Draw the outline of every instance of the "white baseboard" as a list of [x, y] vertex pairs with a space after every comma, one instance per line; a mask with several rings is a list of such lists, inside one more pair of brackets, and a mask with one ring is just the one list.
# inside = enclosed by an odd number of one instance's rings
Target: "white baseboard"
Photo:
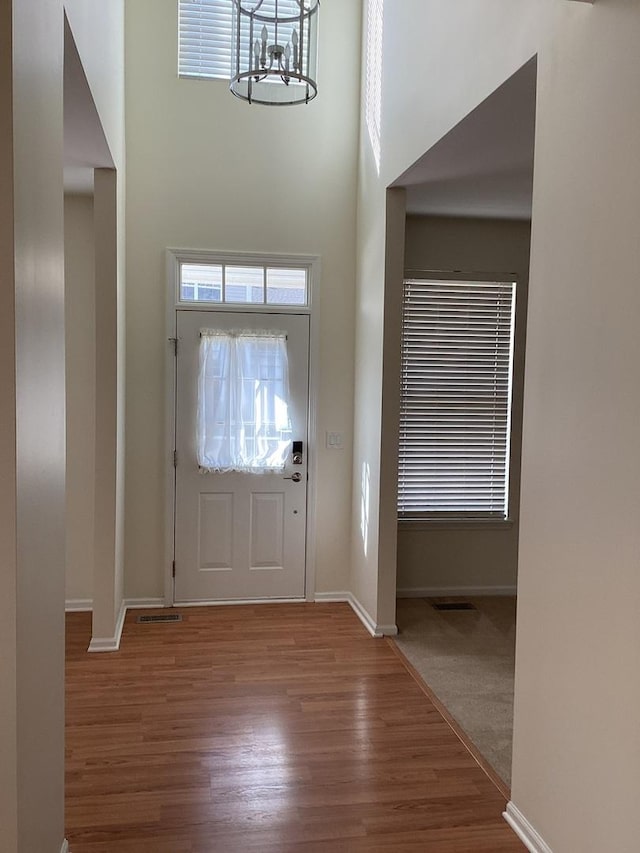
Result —
[[[164, 598], [133, 598], [124, 600], [124, 606], [128, 609], [156, 608], [165, 606], [165, 602]], [[91, 612], [93, 609], [93, 599], [67, 599], [65, 603], [65, 612]]]
[[93, 608], [93, 599], [67, 599], [65, 602], [65, 612], [90, 612]]
[[[172, 606], [175, 608], [217, 607], [240, 606], [250, 606], [274, 604], [296, 604], [305, 603], [306, 599], [302, 597], [300, 598], [287, 598], [231, 600], [209, 600], [184, 602], [176, 601]], [[158, 606], [165, 606], [164, 603]]]
[[[314, 600], [319, 603], [324, 602], [345, 602], [349, 604], [371, 635], [376, 638], [397, 635], [398, 631], [396, 624], [382, 625], [376, 623], [365, 608], [352, 593], [346, 591], [336, 592], [315, 593]], [[115, 636], [110, 638], [92, 638], [88, 650], [90, 652], [111, 652], [119, 649], [126, 613], [128, 609], [164, 608], [165, 603], [163, 598], [145, 598], [141, 599], [123, 599], [118, 617]], [[175, 607], [247, 605], [303, 602], [306, 599], [259, 599], [261, 600], [188, 602], [176, 603]]]
[[62, 844], [61, 848], [60, 853], [70, 853], [68, 841], [65, 839]]
[[124, 605], [126, 609], [161, 608], [165, 607], [165, 602], [164, 598], [133, 598], [124, 600]]
[[376, 623], [371, 616], [358, 599], [350, 593], [349, 599], [349, 603], [357, 616], [365, 627], [374, 638], [378, 638], [384, 635], [378, 631]]
[[93, 637], [89, 646], [88, 651], [93, 653], [100, 652], [109, 652], [118, 651], [127, 610], [132, 609], [153, 608], [164, 607], [164, 599], [160, 598], [146, 598], [144, 599], [126, 599], [122, 601], [116, 624], [116, 628], [114, 637], [108, 638], [101, 638]]
[[114, 637], [108, 638], [99, 638], [93, 637], [88, 648], [88, 652], [108, 652], [117, 651], [119, 648], [127, 608], [124, 601], [122, 601], [116, 624], [115, 633]]
[[503, 817], [531, 853], [554, 853], [548, 845], [515, 805], [511, 802], [509, 802], [503, 815]]
[[517, 596], [517, 586], [468, 586], [466, 587], [433, 587], [401, 588], [397, 589], [397, 598], [427, 598], [450, 597], [485, 597], [494, 596], [498, 597]]
[[316, 603], [341, 602], [349, 603], [351, 607], [363, 624], [367, 630], [373, 637], [378, 638], [385, 636], [394, 636], [398, 634], [398, 630], [396, 625], [380, 625], [376, 623], [368, 612], [354, 595], [349, 592], [344, 591], [340, 592], [327, 592], [314, 594]]
[[336, 592], [318, 592], [314, 593], [314, 601], [317, 603], [351, 603], [351, 593], [347, 591], [338, 591]]

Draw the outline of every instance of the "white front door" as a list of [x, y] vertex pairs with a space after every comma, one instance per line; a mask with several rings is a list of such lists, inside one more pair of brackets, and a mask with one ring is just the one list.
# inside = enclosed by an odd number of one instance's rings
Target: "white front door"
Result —
[[[178, 310], [177, 314], [176, 469], [175, 562], [175, 601], [183, 602], [285, 598], [303, 598], [305, 590], [309, 320], [308, 315], [192, 311]], [[236, 471], [205, 473], [198, 460], [197, 420], [199, 356], [203, 329], [241, 333], [259, 330], [285, 333], [289, 371], [291, 439], [302, 443], [302, 463], [294, 464], [292, 447], [287, 450], [284, 470], [250, 473]], [[256, 393], [271, 393], [255, 379]]]

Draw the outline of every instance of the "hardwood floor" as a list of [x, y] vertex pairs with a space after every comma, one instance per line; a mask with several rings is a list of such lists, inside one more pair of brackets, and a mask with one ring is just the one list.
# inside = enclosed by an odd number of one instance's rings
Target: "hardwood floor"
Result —
[[72, 853], [298, 853], [415, 853], [520, 853], [525, 849], [500, 816], [506, 802], [425, 696], [386, 641], [371, 639], [346, 604], [297, 605], [182, 609], [183, 623], [136, 625], [137, 612], [128, 612], [119, 653], [86, 654], [90, 633], [90, 614], [67, 615], [67, 835]]

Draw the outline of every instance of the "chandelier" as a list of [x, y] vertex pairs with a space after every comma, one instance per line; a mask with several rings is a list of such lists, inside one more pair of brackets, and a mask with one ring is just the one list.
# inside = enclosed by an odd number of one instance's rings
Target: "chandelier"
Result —
[[291, 105], [310, 102], [317, 94], [316, 72], [317, 62], [317, 20], [320, 0], [233, 0], [232, 55], [232, 74], [230, 89], [234, 95], [251, 103], [271, 105]]

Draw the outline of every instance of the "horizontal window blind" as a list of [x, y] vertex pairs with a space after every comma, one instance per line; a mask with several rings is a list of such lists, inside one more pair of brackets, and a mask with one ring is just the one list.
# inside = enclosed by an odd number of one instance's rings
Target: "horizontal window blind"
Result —
[[232, 0], [179, 0], [179, 76], [209, 77], [231, 79], [231, 55], [233, 4]]
[[[180, 76], [231, 79], [232, 59], [231, 55], [233, 34], [233, 0], [179, 0], [179, 53], [178, 72]], [[279, 0], [278, 5], [279, 14], [292, 17], [300, 16], [300, 7], [297, 0]], [[273, 15], [275, 10], [275, 0], [264, 0], [260, 10], [267, 16]], [[248, 67], [249, 54], [247, 49], [242, 51], [242, 66]], [[258, 31], [256, 38], [261, 37]]]
[[506, 518], [508, 514], [508, 489], [514, 328], [515, 322], [515, 284], [511, 282], [443, 281], [411, 279], [404, 283], [398, 513], [400, 518]]

